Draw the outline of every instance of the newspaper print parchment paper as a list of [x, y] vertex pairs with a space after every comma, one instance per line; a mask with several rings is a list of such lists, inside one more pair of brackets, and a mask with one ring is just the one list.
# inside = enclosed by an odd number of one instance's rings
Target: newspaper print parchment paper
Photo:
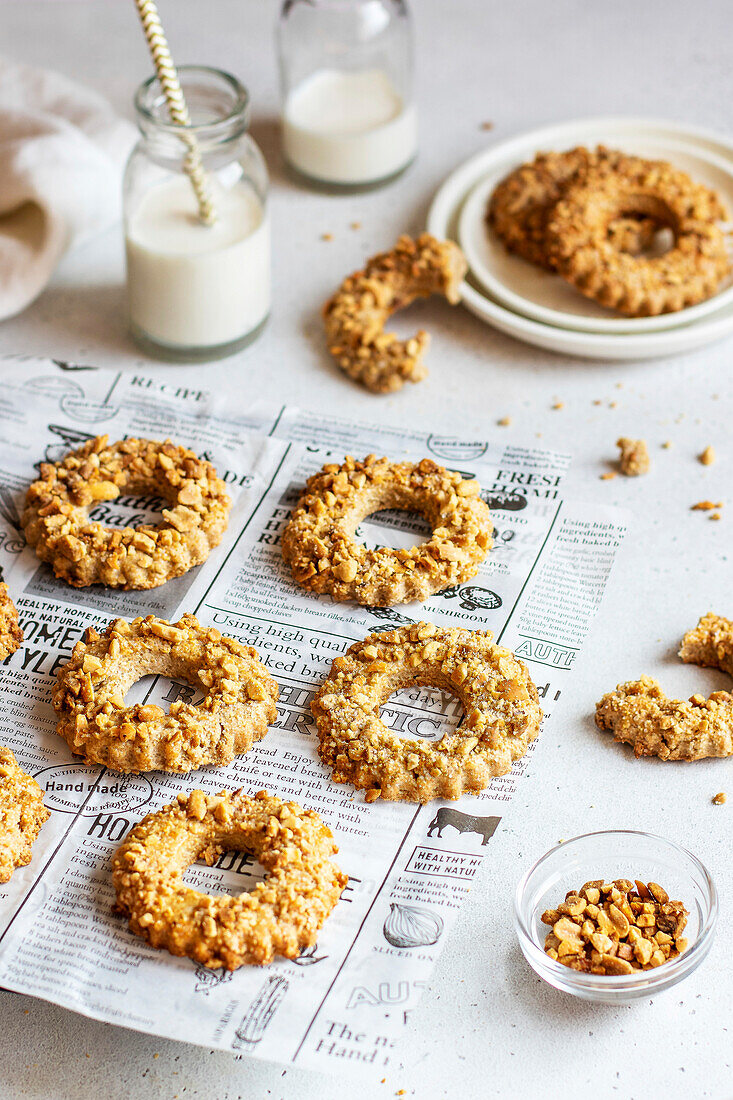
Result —
[[[491, 852], [491, 839], [518, 784], [528, 781], [532, 752], [481, 795], [425, 805], [366, 802], [348, 786], [333, 784], [318, 758], [309, 702], [335, 657], [368, 632], [423, 618], [441, 625], [489, 629], [528, 664], [548, 717], [568, 682], [626, 529], [618, 511], [563, 498], [568, 456], [481, 439], [460, 440], [411, 428], [377, 427], [284, 407], [253, 406], [239, 414], [176, 369], [122, 373], [42, 360], [0, 360], [0, 565], [18, 605], [26, 642], [3, 665], [0, 677], [0, 738], [39, 781], [52, 814], [34, 848], [33, 860], [0, 889], [0, 983], [101, 1020], [214, 1048], [336, 1072], [347, 1068], [383, 1073], [411, 1009], [420, 997], [463, 900]], [[112, 914], [111, 853], [138, 819], [193, 787], [267, 789], [319, 811], [334, 832], [349, 885], [315, 946], [295, 961], [279, 960], [265, 969], [210, 970], [151, 948], [128, 931], [124, 920]], [[154, 613], [173, 620], [186, 610], [256, 648], [281, 686], [277, 721], [265, 739], [226, 769], [207, 768], [183, 777], [156, 773], [123, 776], [78, 762], [55, 732], [49, 694], [55, 673], [87, 625], [104, 625], [110, 617]], [[294, 586], [280, 558], [279, 536], [305, 477], [327, 461], [372, 451], [397, 459], [430, 457], [479, 480], [495, 520], [495, 545], [477, 577], [418, 604], [372, 610], [309, 596]], [[157, 590], [125, 593], [97, 587], [75, 590], [57, 581], [25, 545], [19, 522], [24, 490], [41, 461], [52, 461], [97, 433], [174, 438], [212, 461], [227, 482], [235, 505], [224, 541], [205, 564]], [[422, 688], [399, 692], [381, 709], [384, 720], [406, 737], [437, 739], [462, 716], [453, 697]], [[211, 868], [196, 864], [185, 881], [207, 892], [249, 889], [263, 871], [248, 853], [228, 852]], [[421, 520], [409, 513], [381, 512], [364, 522], [359, 533], [368, 544], [410, 545], [427, 534]], [[155, 515], [161, 502], [134, 496], [101, 506], [96, 516], [112, 526]], [[168, 705], [177, 698], [196, 701], [190, 686], [148, 676], [127, 695]]]

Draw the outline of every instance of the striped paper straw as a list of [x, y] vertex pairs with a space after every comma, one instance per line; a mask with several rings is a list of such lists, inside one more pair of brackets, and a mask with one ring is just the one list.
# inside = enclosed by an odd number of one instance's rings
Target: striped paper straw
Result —
[[182, 128], [181, 136], [188, 148], [184, 161], [184, 169], [190, 179], [197, 200], [201, 222], [211, 226], [216, 220], [216, 212], [212, 201], [209, 183], [203, 167], [199, 147], [194, 134], [186, 130], [191, 127], [191, 120], [174, 63], [154, 0], [135, 0], [136, 5], [151, 53], [158, 79], [166, 98], [171, 121]]

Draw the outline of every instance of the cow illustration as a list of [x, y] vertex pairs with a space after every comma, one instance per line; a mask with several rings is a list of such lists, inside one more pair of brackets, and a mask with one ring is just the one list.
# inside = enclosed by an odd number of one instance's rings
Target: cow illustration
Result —
[[498, 826], [501, 818], [496, 816], [482, 817], [466, 814], [450, 807], [444, 807], [437, 810], [436, 815], [429, 825], [427, 834], [430, 838], [436, 829], [438, 837], [442, 837], [442, 829], [449, 825], [456, 829], [459, 833], [472, 832], [482, 836], [482, 846], [486, 845]]

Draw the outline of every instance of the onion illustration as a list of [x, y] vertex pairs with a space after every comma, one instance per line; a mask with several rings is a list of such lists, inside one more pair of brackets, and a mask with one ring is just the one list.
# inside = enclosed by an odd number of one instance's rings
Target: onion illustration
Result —
[[440, 917], [428, 910], [422, 908], [392, 903], [383, 927], [383, 935], [391, 945], [400, 948], [410, 948], [435, 944], [443, 931], [443, 922]]

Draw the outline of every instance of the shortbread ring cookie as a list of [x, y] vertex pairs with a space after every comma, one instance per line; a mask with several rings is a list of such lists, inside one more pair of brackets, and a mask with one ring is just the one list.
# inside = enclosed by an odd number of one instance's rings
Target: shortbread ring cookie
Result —
[[[56, 576], [78, 588], [97, 583], [125, 589], [154, 588], [200, 564], [219, 543], [226, 528], [231, 503], [213, 466], [190, 450], [172, 443], [132, 438], [110, 444], [107, 436], [98, 436], [56, 463], [41, 463], [41, 477], [29, 487], [23, 519], [26, 538], [41, 560], [50, 563]], [[163, 509], [161, 524], [109, 528], [89, 518], [89, 509], [125, 494], [153, 494], [162, 496], [169, 506]]]
[[570, 180], [595, 156], [587, 148], [579, 147], [562, 153], [550, 152], [537, 154], [533, 161], [519, 166], [500, 182], [490, 197], [486, 215], [487, 222], [501, 239], [509, 251], [538, 266], [554, 271], [554, 266], [545, 248], [545, 232], [548, 216]]
[[[144, 818], [129, 834], [112, 859], [113, 879], [120, 911], [128, 916], [131, 930], [157, 948], [165, 948], [173, 955], [186, 956], [208, 967], [234, 970], [245, 964], [265, 965], [278, 955], [293, 959], [315, 942], [320, 929], [338, 901], [349, 879], [330, 859], [338, 850], [326, 825], [316, 813], [261, 791], [251, 797], [240, 790], [207, 797], [200, 789], [178, 796], [178, 801]], [[268, 876], [250, 891], [237, 896], [211, 896], [195, 890], [182, 881], [184, 870], [201, 857], [210, 865], [228, 849], [244, 849], [256, 855]]]
[[397, 391], [406, 381], [418, 382], [428, 374], [422, 360], [429, 341], [429, 335], [422, 330], [406, 341], [384, 331], [384, 324], [394, 312], [410, 304], [414, 299], [439, 294], [455, 305], [460, 299], [459, 287], [467, 271], [467, 264], [459, 247], [451, 241], [440, 241], [426, 233], [414, 240], [408, 236], [401, 236], [393, 250], [373, 256], [362, 269], [349, 276], [322, 309], [329, 350], [344, 372], [373, 392], [381, 393]]
[[[313, 593], [329, 593], [337, 601], [353, 600], [364, 606], [388, 606], [412, 600], [424, 600], [431, 594], [475, 576], [491, 545], [492, 526], [489, 509], [479, 495], [481, 489], [476, 479], [465, 479], [427, 459], [417, 463], [394, 463], [370, 454], [361, 462], [348, 455], [342, 465], [328, 464], [308, 479], [304, 493], [291, 516], [282, 537], [282, 553], [297, 583]], [[433, 529], [431, 539], [409, 549], [380, 548], [369, 550], [355, 538], [356, 527], [367, 515], [386, 508], [421, 511]]]
[[23, 640], [23, 633], [19, 625], [17, 609], [10, 596], [8, 587], [6, 583], [0, 583], [0, 660], [4, 660], [18, 649]]
[[[70, 661], [59, 669], [52, 699], [58, 719], [57, 730], [75, 754], [82, 756], [87, 763], [101, 764], [125, 773], [155, 770], [184, 773], [209, 764], [225, 766], [267, 734], [268, 725], [275, 720], [278, 689], [255, 650], [200, 624], [193, 615], [187, 614], [174, 624], [152, 617], [112, 621], [102, 635], [90, 627], [74, 648]], [[124, 705], [124, 695], [136, 681], [150, 673], [184, 680], [205, 696], [198, 706], [181, 699], [172, 702], [168, 713], [154, 704]]]
[[[713, 296], [730, 269], [725, 239], [719, 223], [726, 213], [717, 195], [667, 163], [614, 154], [585, 169], [570, 183], [548, 219], [545, 238], [549, 257], [561, 275], [585, 296], [629, 316], [648, 316], [677, 311]], [[664, 254], [656, 257], [636, 256], [615, 249], [608, 238], [608, 226], [614, 219], [632, 214], [646, 216], [672, 229], [675, 244]]]
[[[454, 799], [486, 788], [493, 777], [506, 774], [539, 732], [542, 715], [537, 691], [525, 666], [511, 652], [492, 643], [492, 633], [455, 628], [443, 630], [429, 623], [417, 623], [386, 633], [371, 634], [335, 660], [330, 673], [311, 705], [317, 726], [321, 761], [332, 768], [334, 782], [350, 783], [366, 792], [367, 802], [377, 798], [424, 803], [436, 798]], [[465, 707], [462, 725], [436, 742], [401, 738], [382, 721], [378, 710], [391, 694], [405, 687], [431, 686], [453, 693]]]
[[[707, 699], [698, 693], [689, 700], [668, 699], [654, 679], [644, 676], [637, 680], [618, 685], [614, 691], [603, 696], [596, 708], [596, 722], [599, 728], [612, 731], [616, 740], [630, 744], [638, 756], [657, 756], [662, 759], [692, 761], [709, 757], [721, 757], [733, 754], [733, 695], [724, 691], [713, 692]], [[684, 635], [679, 653], [683, 661], [703, 666], [716, 667], [733, 676], [733, 622], [709, 612], [699, 620], [698, 626]]]
[[[507, 250], [536, 265], [551, 271], [556, 271], [556, 262], [548, 252], [546, 241], [547, 224], [555, 206], [571, 183], [588, 167], [620, 155], [600, 145], [594, 152], [580, 146], [562, 153], [538, 153], [533, 161], [519, 166], [500, 182], [490, 197], [486, 214], [486, 222], [502, 240]], [[662, 227], [653, 217], [628, 214], [609, 220], [606, 232], [607, 240], [614, 250], [638, 255], [652, 245], [657, 230]]]
[[15, 868], [31, 863], [32, 847], [44, 823], [50, 815], [43, 803], [42, 791], [35, 779], [22, 770], [10, 749], [0, 746], [0, 883], [9, 882]]

